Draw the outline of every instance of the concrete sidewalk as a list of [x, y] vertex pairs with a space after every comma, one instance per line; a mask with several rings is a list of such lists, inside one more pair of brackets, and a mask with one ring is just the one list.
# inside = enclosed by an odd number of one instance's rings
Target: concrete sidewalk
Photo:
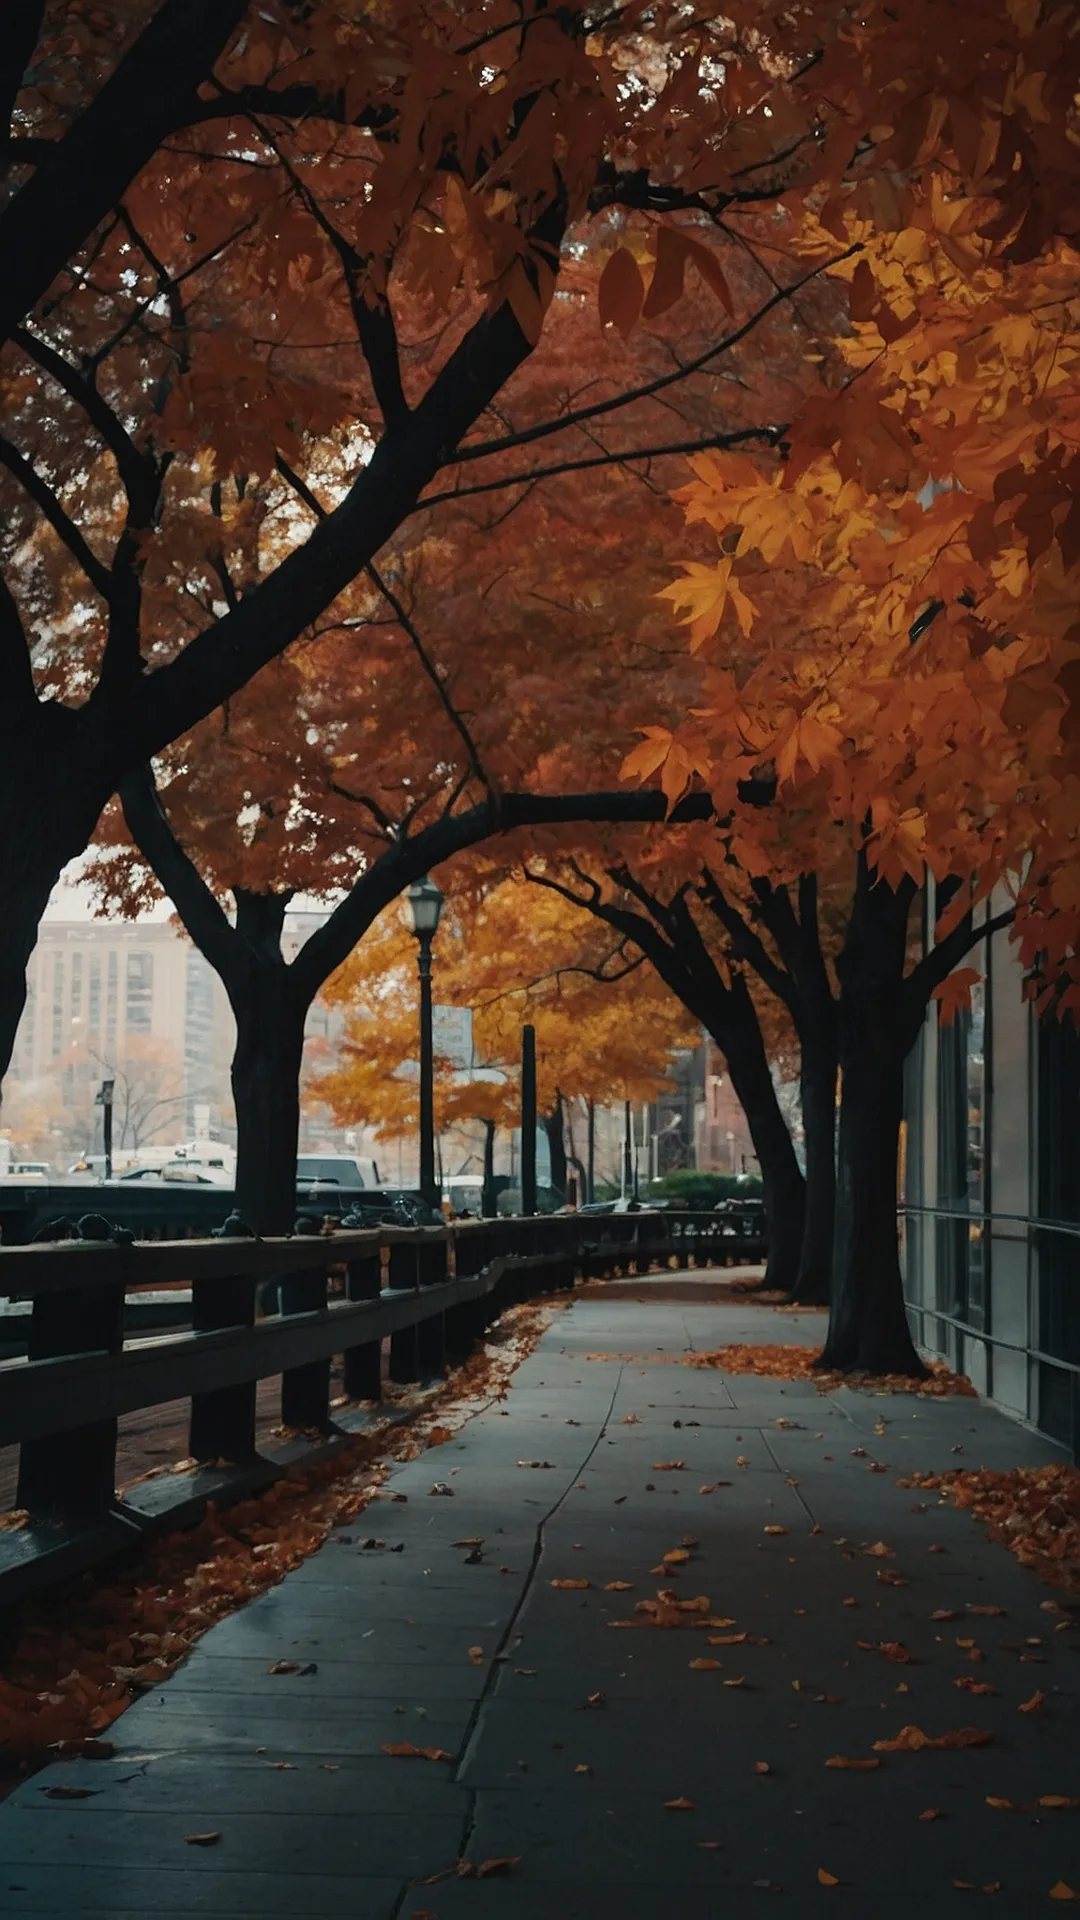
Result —
[[[561, 1314], [515, 1379], [507, 1402], [472, 1419], [452, 1442], [393, 1472], [382, 1499], [276, 1589], [210, 1631], [183, 1668], [116, 1723], [114, 1761], [67, 1764], [28, 1780], [0, 1810], [0, 1907], [5, 1914], [334, 1916], [347, 1920], [631, 1920], [845, 1912], [869, 1920], [953, 1914], [992, 1887], [996, 1915], [1058, 1911], [1049, 1889], [1061, 1880], [1080, 1892], [1080, 1811], [1030, 1811], [1042, 1794], [1079, 1795], [1075, 1640], [1040, 1603], [1055, 1598], [963, 1513], [895, 1486], [911, 1469], [1034, 1464], [1062, 1455], [975, 1400], [877, 1396], [667, 1365], [587, 1359], [593, 1351], [670, 1355], [739, 1341], [820, 1341], [822, 1318], [750, 1306], [588, 1301]], [[992, 1731], [994, 1744], [969, 1750], [884, 1753], [876, 1770], [829, 1769], [830, 1756], [864, 1759], [907, 1724], [936, 1736], [960, 1726]], [[612, 1629], [667, 1587], [734, 1625], [673, 1631]], [[520, 1859], [508, 1874], [415, 1884], [458, 1860]], [[451, 1760], [388, 1758], [384, 1742], [443, 1748]], [[910, 1665], [859, 1648], [858, 1642], [904, 1642]], [[696, 1541], [674, 1575], [657, 1571], [687, 1535]], [[50, 1799], [53, 1787], [86, 1788], [87, 1799]], [[753, 1636], [744, 1643], [710, 1645], [709, 1632]], [[1028, 1803], [1029, 1811], [991, 1808], [986, 1797]], [[1038, 1690], [1043, 1711], [1017, 1711]], [[270, 1673], [279, 1660], [311, 1671]], [[958, 1679], [997, 1689], [973, 1695]], [[880, 1540], [893, 1557], [862, 1551]]]

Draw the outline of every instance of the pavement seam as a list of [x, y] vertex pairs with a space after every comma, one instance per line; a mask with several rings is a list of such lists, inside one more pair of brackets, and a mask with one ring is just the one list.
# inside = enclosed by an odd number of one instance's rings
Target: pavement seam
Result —
[[[462, 1788], [467, 1796], [458, 1859], [464, 1859], [475, 1829], [479, 1808], [479, 1790], [462, 1783], [460, 1775], [469, 1758], [484, 1708], [496, 1685], [504, 1654], [534, 1584], [544, 1549], [544, 1531], [594, 1456], [605, 1434], [613, 1412], [624, 1370], [620, 1364], [606, 1411], [600, 1422], [596, 1435], [583, 1458], [570, 1475], [561, 1493], [536, 1524], [533, 1551], [518, 1598], [489, 1663], [484, 1685], [473, 1706], [459, 1750], [458, 1757], [449, 1775], [449, 1783]], [[415, 1882], [406, 1882], [388, 1912], [388, 1920], [398, 1920], [406, 1901], [415, 1889]]]

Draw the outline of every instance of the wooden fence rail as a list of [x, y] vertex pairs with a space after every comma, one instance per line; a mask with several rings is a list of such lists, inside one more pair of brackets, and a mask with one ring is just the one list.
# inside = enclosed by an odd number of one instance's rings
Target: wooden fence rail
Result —
[[[761, 1244], [715, 1214], [645, 1212], [607, 1216], [536, 1216], [415, 1229], [387, 1227], [267, 1240], [241, 1238], [117, 1244], [87, 1241], [0, 1248], [0, 1298], [21, 1303], [27, 1353], [0, 1363], [0, 1446], [19, 1446], [17, 1510], [28, 1517], [0, 1531], [0, 1606], [130, 1545], [149, 1530], [195, 1518], [208, 1499], [239, 1499], [281, 1474], [290, 1458], [269, 1459], [256, 1448], [256, 1383], [281, 1375], [281, 1425], [299, 1436], [290, 1459], [347, 1438], [348, 1417], [330, 1414], [331, 1363], [340, 1355], [348, 1400], [379, 1401], [386, 1341], [389, 1379], [401, 1384], [420, 1382], [463, 1360], [494, 1319], [513, 1303], [618, 1271], [758, 1258]], [[196, 1466], [166, 1499], [160, 1485], [119, 1501], [115, 1488], [118, 1418], [178, 1400], [190, 1402], [189, 1453]], [[133, 1313], [146, 1293], [177, 1298], [175, 1330], [152, 1337], [130, 1337]], [[259, 1312], [268, 1287], [278, 1310]]]

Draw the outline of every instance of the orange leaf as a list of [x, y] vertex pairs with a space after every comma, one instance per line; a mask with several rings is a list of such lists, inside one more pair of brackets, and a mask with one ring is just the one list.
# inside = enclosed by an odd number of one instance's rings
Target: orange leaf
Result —
[[1049, 1897], [1054, 1900], [1067, 1901], [1080, 1899], [1080, 1895], [1073, 1888], [1060, 1879], [1049, 1891]]
[[930, 1736], [915, 1725], [904, 1726], [896, 1737], [873, 1742], [875, 1751], [899, 1751], [950, 1750], [987, 1745], [993, 1743], [993, 1733], [989, 1730], [969, 1728], [952, 1729], [940, 1736]]
[[620, 247], [614, 252], [605, 265], [598, 287], [598, 307], [601, 326], [612, 324], [627, 338], [638, 318], [645, 298], [645, 287], [636, 259], [626, 248]]
[[704, 281], [718, 298], [729, 314], [733, 313], [733, 302], [729, 286], [715, 253], [698, 241], [687, 237], [687, 253]]
[[685, 1461], [681, 1460], [676, 1460], [668, 1462], [654, 1463], [651, 1470], [667, 1472], [685, 1470]]
[[552, 1579], [550, 1583], [551, 1587], [560, 1590], [584, 1590], [589, 1589], [591, 1584], [588, 1579]]
[[510, 1873], [520, 1862], [521, 1856], [487, 1859], [476, 1866], [475, 1877], [483, 1878]]
[[692, 1800], [682, 1795], [681, 1797], [667, 1801], [663, 1804], [667, 1810], [694, 1810], [696, 1805]]
[[817, 1881], [823, 1886], [838, 1886], [840, 1883], [838, 1877], [833, 1875], [823, 1868], [817, 1868]]
[[758, 1760], [754, 1764], [754, 1770], [757, 1775], [768, 1775], [772, 1771], [770, 1763]]
[[875, 1758], [852, 1758], [841, 1755], [834, 1755], [825, 1762], [826, 1767], [839, 1770], [877, 1770], [881, 1764], [880, 1760]]
[[935, 1808], [927, 1808], [918, 1817], [921, 1822], [933, 1822], [941, 1817], [940, 1809]]
[[1027, 1714], [1040, 1712], [1045, 1704], [1046, 1694], [1040, 1690], [1036, 1690], [1034, 1694], [1025, 1702], [1020, 1704], [1018, 1711]]
[[394, 1743], [383, 1743], [381, 1751], [390, 1757], [413, 1758], [423, 1758], [430, 1761], [451, 1761], [453, 1756], [447, 1751], [436, 1747], [419, 1746], [407, 1741]]
[[705, 1657], [700, 1657], [689, 1662], [690, 1670], [706, 1671], [720, 1670], [721, 1663], [714, 1659]]
[[614, 1581], [605, 1584], [603, 1591], [608, 1592], [622, 1592], [632, 1590], [632, 1583], [621, 1581]]
[[981, 979], [979, 972], [969, 967], [956, 970], [947, 976], [932, 993], [931, 998], [939, 1002], [939, 1025], [950, 1026], [958, 1011], [971, 1011], [971, 990]]
[[1038, 1804], [1043, 1807], [1058, 1809], [1074, 1809], [1080, 1807], [1080, 1798], [1051, 1794], [1040, 1797]]
[[767, 1535], [786, 1535], [789, 1530], [786, 1526], [778, 1524], [770, 1524], [763, 1527], [763, 1532]]

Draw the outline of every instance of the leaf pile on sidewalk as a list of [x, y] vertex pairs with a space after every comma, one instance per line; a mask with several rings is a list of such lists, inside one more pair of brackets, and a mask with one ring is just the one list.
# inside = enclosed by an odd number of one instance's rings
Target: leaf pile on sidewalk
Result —
[[642, 1367], [665, 1364], [786, 1380], [810, 1380], [824, 1393], [843, 1387], [857, 1387], [881, 1393], [904, 1393], [935, 1397], [954, 1395], [974, 1397], [975, 1391], [967, 1377], [954, 1373], [938, 1360], [928, 1362], [929, 1376], [920, 1380], [903, 1374], [875, 1374], [818, 1369], [817, 1364], [822, 1349], [796, 1344], [736, 1344], [709, 1351], [678, 1354], [661, 1353], [650, 1355], [623, 1353], [593, 1352], [586, 1355], [587, 1360], [631, 1362]]
[[952, 1470], [938, 1474], [916, 1473], [898, 1484], [912, 1489], [937, 1491], [984, 1522], [991, 1537], [1007, 1546], [1021, 1563], [1037, 1572], [1044, 1579], [1080, 1592], [1080, 1468], [1060, 1463], [1040, 1467], [1003, 1470]]
[[562, 1302], [534, 1301], [509, 1310], [501, 1319], [499, 1345], [484, 1344], [417, 1408], [416, 1417], [406, 1423], [388, 1421], [347, 1444], [332, 1460], [292, 1468], [262, 1495], [219, 1511], [211, 1502], [197, 1526], [158, 1538], [139, 1561], [112, 1578], [91, 1575], [25, 1604], [16, 1625], [14, 1650], [0, 1674], [0, 1778], [15, 1779], [63, 1753], [97, 1755], [112, 1751], [100, 1737], [138, 1694], [161, 1682], [210, 1626], [277, 1582], [323, 1544], [332, 1528], [362, 1513], [392, 1464], [414, 1458], [445, 1428], [426, 1425], [437, 1408], [443, 1423], [449, 1414], [505, 1394], [509, 1377], [535, 1344]]

